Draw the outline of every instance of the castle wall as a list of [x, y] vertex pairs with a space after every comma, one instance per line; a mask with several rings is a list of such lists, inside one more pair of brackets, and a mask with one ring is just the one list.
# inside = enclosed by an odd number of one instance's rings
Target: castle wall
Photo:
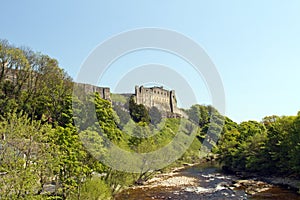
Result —
[[142, 104], [149, 108], [153, 106], [157, 107], [160, 110], [166, 112], [176, 113], [178, 109], [177, 108], [177, 102], [174, 90], [169, 91], [165, 89], [162, 88], [164, 87], [154, 87], [146, 88], [142, 86], [140, 87], [136, 86], [135, 89], [135, 100], [137, 104]]
[[[165, 117], [185, 117], [186, 114], [180, 110], [177, 106], [177, 102], [176, 97], [174, 89], [170, 91], [165, 89], [162, 87], [151, 87], [147, 88], [142, 86], [135, 86], [135, 92], [134, 97], [135, 101], [137, 104], [141, 104], [149, 108], [154, 107], [158, 108], [162, 113]], [[111, 101], [110, 92], [110, 88], [94, 86], [89, 84], [77, 83], [76, 85], [76, 89], [78, 89], [84, 93], [92, 93], [97, 92], [99, 93], [101, 98]]]
[[95, 93], [95, 92], [99, 93], [99, 94], [101, 98], [106, 100], [111, 101], [110, 92], [110, 88], [106, 87], [100, 87], [88, 84], [81, 83], [77, 83], [76, 85], [77, 89], [79, 89], [86, 93]]

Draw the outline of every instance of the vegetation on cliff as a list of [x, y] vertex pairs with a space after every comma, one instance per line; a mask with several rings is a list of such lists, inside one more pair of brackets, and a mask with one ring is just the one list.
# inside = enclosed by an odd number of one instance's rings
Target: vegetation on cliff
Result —
[[[127, 151], [138, 152], [149, 152], [168, 144], [174, 136], [180, 123], [180, 119], [162, 119], [158, 110], [153, 108], [149, 111], [141, 105], [132, 104], [130, 114], [120, 106], [113, 107], [110, 102], [100, 98], [99, 94], [92, 94], [79, 98], [72, 98], [73, 83], [71, 79], [59, 66], [57, 61], [49, 56], [34, 52], [29, 49], [15, 47], [3, 39], [0, 43], [0, 134], [1, 138], [0, 147], [0, 199], [70, 199], [97, 198], [106, 199], [124, 187], [146, 179], [154, 172], [140, 173], [127, 173], [114, 170], [93, 157], [98, 154], [105, 154], [105, 143], [94, 128], [96, 124], [91, 124], [89, 112], [92, 104], [96, 113], [99, 125], [104, 135], [111, 141]], [[92, 141], [96, 144], [93, 152], [87, 150], [82, 142]], [[73, 118], [74, 112], [80, 112], [80, 119], [76, 119], [76, 127]], [[197, 151], [190, 151], [189, 158], [193, 159], [197, 158]], [[82, 110], [73, 109], [71, 104], [83, 106]], [[197, 139], [197, 148], [202, 144]]]
[[[208, 132], [211, 140], [216, 141], [220, 137], [217, 144], [209, 144], [214, 147], [214, 153], [219, 154], [220, 161], [227, 169], [274, 173], [291, 174], [299, 177], [300, 169], [300, 113], [296, 116], [272, 116], [264, 118], [262, 122], [250, 121], [238, 124], [226, 117], [220, 115], [216, 109], [211, 106], [195, 105], [186, 110], [189, 119], [177, 118], [164, 118], [156, 107], [148, 109], [142, 105], [135, 104], [133, 100], [119, 95], [112, 95], [112, 99], [121, 103], [112, 105], [109, 101], [100, 98], [100, 94], [90, 94], [80, 98], [72, 98], [73, 84], [71, 78], [58, 66], [58, 61], [46, 55], [34, 52], [26, 48], [16, 48], [3, 39], [0, 43], [0, 184], [0, 199], [108, 199], [124, 187], [139, 183], [149, 178], [155, 171], [149, 171], [138, 173], [129, 173], [114, 170], [95, 158], [95, 155], [105, 155], [106, 143], [95, 128], [95, 123], [90, 119], [89, 110], [95, 110], [98, 124], [104, 136], [124, 150], [131, 152], [142, 153], [150, 152], [165, 146], [171, 142], [179, 131], [183, 132], [183, 137], [188, 137], [196, 126], [195, 137], [190, 146], [176, 163], [199, 162], [202, 147]], [[94, 141], [93, 153], [85, 148], [84, 142]], [[71, 105], [79, 105], [84, 109], [80, 110], [74, 109]], [[80, 113], [80, 119], [75, 119], [76, 127], [73, 118], [76, 113]]]

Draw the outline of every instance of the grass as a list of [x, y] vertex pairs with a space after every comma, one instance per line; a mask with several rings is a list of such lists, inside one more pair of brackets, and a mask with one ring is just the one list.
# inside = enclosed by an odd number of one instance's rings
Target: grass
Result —
[[128, 98], [128, 97], [125, 96], [120, 94], [115, 94], [111, 93], [111, 97], [112, 101], [117, 102], [119, 102], [125, 104], [127, 102]]

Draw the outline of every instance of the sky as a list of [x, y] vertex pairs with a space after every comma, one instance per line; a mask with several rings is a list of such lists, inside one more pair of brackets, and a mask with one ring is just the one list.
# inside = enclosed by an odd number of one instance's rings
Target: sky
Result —
[[[300, 82], [300, 19], [300, 1], [296, 0], [283, 1], [277, 0], [244, 0], [210, 1], [192, 0], [188, 1], [170, 0], [146, 0], [106, 1], [98, 0], [92, 1], [62, 0], [43, 1], [29, 0], [20, 1], [14, 0], [1, 1], [1, 12], [0, 39], [6, 39], [11, 43], [17, 46], [27, 46], [34, 50], [50, 56], [57, 59], [61, 67], [65, 69], [75, 80], [83, 64], [96, 47], [111, 37], [130, 30], [148, 27], [153, 27], [175, 31], [191, 39], [201, 46], [214, 64], [221, 78], [224, 89], [226, 104], [225, 115], [237, 122], [249, 120], [261, 120], [264, 116], [273, 115], [296, 115], [300, 108], [300, 94], [299, 90]], [[183, 77], [193, 89], [197, 88], [195, 103], [208, 104], [212, 103], [211, 94], [204, 78], [194, 72], [192, 66], [177, 56], [166, 52], [151, 50], [143, 50], [124, 55], [114, 62], [99, 81], [99, 85], [111, 87], [112, 92], [133, 92], [134, 85], [131, 91], [124, 91], [118, 86], [118, 82], [138, 66], [154, 63], [164, 65], [175, 71]], [[181, 102], [179, 94], [179, 104], [183, 107], [190, 106]]]

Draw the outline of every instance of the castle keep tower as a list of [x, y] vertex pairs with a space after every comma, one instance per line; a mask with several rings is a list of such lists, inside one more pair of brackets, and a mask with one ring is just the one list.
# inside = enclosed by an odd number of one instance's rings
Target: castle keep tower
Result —
[[153, 106], [158, 108], [159, 110], [170, 114], [167, 114], [172, 116], [173, 117], [177, 115], [175, 114], [181, 114], [178, 109], [177, 106], [177, 102], [174, 89], [170, 91], [165, 89], [161, 86], [161, 87], [154, 86], [156, 87], [149, 87], [147, 88], [143, 86], [135, 86], [135, 102], [138, 104], [142, 104], [147, 107], [149, 108], [153, 107]]

